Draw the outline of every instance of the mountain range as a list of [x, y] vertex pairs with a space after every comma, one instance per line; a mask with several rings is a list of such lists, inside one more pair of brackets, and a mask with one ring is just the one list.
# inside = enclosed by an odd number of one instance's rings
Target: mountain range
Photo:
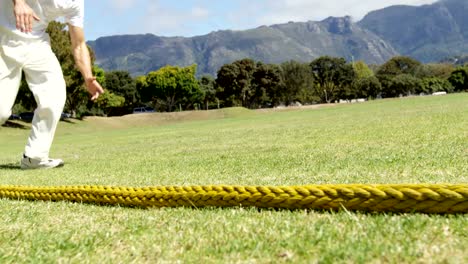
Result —
[[433, 4], [420, 6], [393, 6], [370, 12], [360, 21], [354, 23], [350, 17], [330, 17], [322, 21], [292, 22], [268, 26], [261, 26], [254, 29], [240, 31], [222, 30], [196, 37], [162, 37], [151, 34], [139, 35], [123, 35], [104, 37], [88, 42], [96, 54], [96, 63], [107, 71], [116, 70], [127, 70], [134, 76], [143, 75], [167, 65], [187, 66], [196, 63], [198, 67], [198, 75], [209, 74], [215, 76], [217, 71], [222, 65], [247, 57], [267, 63], [279, 63], [289, 60], [309, 62], [318, 57], [326, 55], [345, 58], [349, 60], [362, 60], [369, 64], [380, 64], [397, 55], [411, 56], [423, 62], [435, 62], [446, 58], [468, 54], [468, 0], [441, 0]]

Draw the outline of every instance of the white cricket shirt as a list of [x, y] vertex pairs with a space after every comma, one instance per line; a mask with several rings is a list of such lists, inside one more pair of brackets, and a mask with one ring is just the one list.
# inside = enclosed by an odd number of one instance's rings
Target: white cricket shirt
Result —
[[31, 7], [41, 20], [33, 22], [33, 29], [31, 33], [24, 33], [17, 29], [16, 28], [16, 21], [13, 10], [14, 5], [12, 0], [0, 0], [0, 27], [20, 36], [23, 37], [32, 39], [47, 38], [47, 34], [45, 31], [49, 23], [59, 18], [64, 18], [65, 22], [74, 26], [83, 28], [84, 20], [84, 0], [24, 0]]

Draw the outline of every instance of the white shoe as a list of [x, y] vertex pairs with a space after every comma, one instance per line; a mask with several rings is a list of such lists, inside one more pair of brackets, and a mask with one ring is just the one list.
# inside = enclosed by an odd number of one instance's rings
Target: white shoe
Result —
[[59, 159], [52, 159], [42, 160], [30, 158], [24, 155], [21, 161], [21, 169], [25, 170], [34, 169], [50, 169], [64, 166], [64, 164], [63, 160]]

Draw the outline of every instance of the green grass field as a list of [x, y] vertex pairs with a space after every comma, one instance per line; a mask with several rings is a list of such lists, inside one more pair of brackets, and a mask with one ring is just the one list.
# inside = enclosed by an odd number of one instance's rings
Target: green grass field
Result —
[[[253, 111], [237, 108], [214, 111], [140, 115], [117, 118], [91, 118], [84, 121], [61, 122], [51, 155], [66, 160], [65, 168], [47, 171], [20, 171], [18, 165], [29, 130], [17, 128], [0, 128], [0, 185], [107, 185], [118, 186], [199, 185], [227, 184], [234, 185], [290, 185], [340, 183], [468, 183], [468, 93], [441, 97], [421, 97], [377, 101], [360, 104], [280, 111], [269, 110]], [[304, 263], [468, 263], [468, 217], [464, 215], [385, 214], [311, 211], [261, 210], [250, 208], [194, 208], [137, 209], [84, 204], [17, 201], [0, 199], [0, 263], [274, 263], [281, 262]]]

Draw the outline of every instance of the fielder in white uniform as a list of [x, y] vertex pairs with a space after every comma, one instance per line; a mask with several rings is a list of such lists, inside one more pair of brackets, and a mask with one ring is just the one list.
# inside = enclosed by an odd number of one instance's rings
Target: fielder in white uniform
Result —
[[57, 18], [62, 17], [68, 25], [75, 62], [85, 81], [85, 86], [91, 96], [91, 100], [96, 100], [104, 91], [92, 74], [90, 56], [85, 41], [83, 28], [84, 10], [84, 0], [1, 0], [0, 7], [0, 125], [8, 120], [20, 86], [21, 77], [23, 71], [28, 85], [35, 98], [37, 105], [32, 123], [32, 128], [21, 163], [21, 169], [34, 169], [59, 167], [64, 164], [62, 160], [49, 158], [49, 154], [56, 128], [62, 113], [66, 97], [66, 87], [61, 68], [57, 59], [50, 46], [49, 37], [45, 31], [49, 23]]

